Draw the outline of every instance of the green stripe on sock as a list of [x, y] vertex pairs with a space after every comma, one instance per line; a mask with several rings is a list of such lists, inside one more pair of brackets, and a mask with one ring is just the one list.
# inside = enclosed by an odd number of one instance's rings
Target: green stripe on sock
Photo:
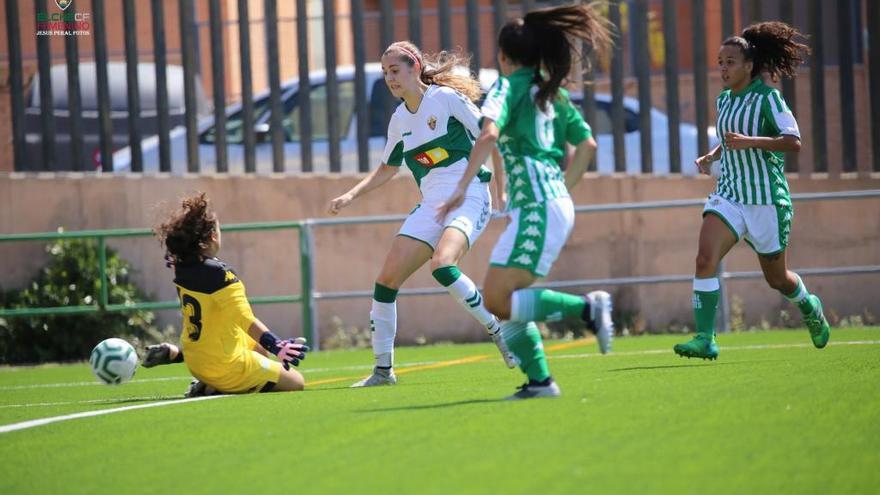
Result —
[[527, 375], [530, 380], [543, 381], [551, 377], [544, 352], [543, 344], [540, 333], [534, 322], [507, 322], [502, 324], [503, 337], [511, 352], [519, 358], [521, 370]]
[[433, 277], [442, 285], [445, 287], [452, 285], [461, 275], [460, 269], [453, 265], [451, 266], [445, 266], [437, 269], [432, 272]]
[[395, 302], [398, 290], [392, 289], [383, 285], [376, 283], [374, 286], [374, 293], [373, 297], [377, 302], [386, 303], [391, 303]]
[[557, 321], [568, 318], [580, 318], [584, 310], [586, 302], [583, 296], [570, 294], [546, 289], [522, 289], [517, 291], [518, 307], [512, 311], [518, 321]]

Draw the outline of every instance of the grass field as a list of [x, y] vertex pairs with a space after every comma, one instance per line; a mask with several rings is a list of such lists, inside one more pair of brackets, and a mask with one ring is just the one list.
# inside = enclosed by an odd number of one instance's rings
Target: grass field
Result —
[[303, 368], [310, 386], [305, 393], [232, 396], [122, 411], [8, 431], [9, 424], [76, 413], [169, 402], [180, 398], [189, 381], [183, 364], [139, 370], [133, 382], [117, 387], [98, 385], [85, 364], [0, 369], [0, 490], [1, 494], [135, 493], [416, 494], [483, 493], [525, 494], [572, 493], [877, 493], [880, 474], [880, 328], [836, 329], [826, 350], [812, 349], [806, 330], [723, 334], [719, 361], [712, 363], [675, 357], [670, 349], [682, 336], [657, 336], [617, 339], [614, 354], [599, 356], [593, 341], [547, 342], [551, 370], [564, 391], [559, 399], [512, 402], [499, 401], [521, 383], [521, 373], [505, 369], [490, 344], [401, 348], [397, 353], [399, 384], [394, 387], [351, 390], [346, 386], [369, 371], [370, 351], [321, 352], [310, 356]]

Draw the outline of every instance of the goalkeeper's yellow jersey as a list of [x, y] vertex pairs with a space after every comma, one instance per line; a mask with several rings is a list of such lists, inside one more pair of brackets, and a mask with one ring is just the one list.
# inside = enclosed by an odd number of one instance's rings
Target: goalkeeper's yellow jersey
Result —
[[256, 319], [246, 296], [245, 287], [231, 267], [216, 258], [210, 258], [199, 262], [175, 265], [175, 281], [184, 319], [180, 340], [186, 365], [194, 376], [209, 383], [222, 382], [230, 378], [230, 374], [240, 374], [241, 363], [247, 362], [249, 352], [258, 344], [246, 333]]

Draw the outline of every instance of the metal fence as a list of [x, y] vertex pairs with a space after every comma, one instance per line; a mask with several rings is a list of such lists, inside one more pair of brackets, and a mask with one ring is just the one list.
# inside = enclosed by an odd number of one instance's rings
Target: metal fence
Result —
[[[217, 0], [148, 1], [122, 0], [129, 163], [125, 169], [138, 172], [154, 167], [159, 171], [171, 171], [173, 160], [167, 83], [168, 53], [179, 53], [183, 71], [184, 127], [185, 171], [230, 172], [230, 156], [241, 156], [243, 173], [257, 173], [260, 160], [266, 171], [287, 172], [288, 144], [296, 140], [300, 172], [315, 171], [315, 146], [325, 148], [330, 172], [340, 172], [345, 159], [340, 148], [349, 143], [359, 172], [370, 170], [370, 138], [383, 135], [393, 100], [373, 97], [365, 70], [368, 61], [377, 61], [379, 53], [366, 53], [366, 47], [382, 47], [397, 39], [408, 38], [423, 46], [449, 49], [461, 46], [473, 55], [473, 69], [494, 67], [494, 39], [489, 48], [480, 40], [491, 39], [505, 20], [534, 8], [565, 3], [556, 1], [467, 0], [462, 7], [440, 0], [426, 8], [421, 1], [322, 1], [320, 12], [308, 10], [313, 1], [296, 0], [296, 18], [280, 19], [278, 0], [262, 0], [262, 18], [252, 17], [249, 8], [260, 3], [238, 0], [230, 13]], [[709, 127], [708, 61], [721, 39], [754, 20], [778, 19], [795, 24], [810, 35], [811, 136], [803, 136], [812, 154], [812, 168], [800, 167], [802, 171], [830, 172], [832, 176], [857, 170], [857, 150], [868, 147], [857, 140], [854, 66], [867, 66], [867, 95], [880, 95], [880, 3], [872, 0], [709, 0], [610, 0], [605, 7], [619, 38], [608, 65], [583, 81], [583, 111], [595, 129], [599, 113], [607, 112], [615, 172], [627, 171], [626, 139], [630, 124], [639, 129], [640, 172], [656, 172], [659, 164], [651, 135], [664, 131], [668, 136], [668, 171], [676, 173], [694, 157], [683, 156], [679, 133], [683, 119], [679, 78], [693, 77], [694, 151], [704, 153], [710, 144], [704, 131]], [[19, 7], [28, 2], [5, 0], [14, 165], [16, 171], [92, 170], [82, 132], [94, 132], [102, 171], [114, 171], [110, 93], [111, 81], [122, 76], [108, 72], [107, 3], [103, 0], [91, 0], [91, 51], [78, 36], [65, 36], [66, 88], [69, 104], [63, 115], [53, 111], [50, 37], [37, 35], [36, 54], [23, 53], [22, 25], [58, 11], [51, 1], [33, 0], [33, 13]], [[146, 138], [138, 84], [139, 41], [136, 32], [149, 10], [156, 91], [155, 155], [145, 164], [142, 140]], [[340, 82], [334, 69], [327, 72], [321, 108], [314, 106], [317, 86], [309, 61], [310, 44], [316, 41], [314, 24], [319, 22], [323, 37], [323, 59], [312, 64], [335, 68], [342, 52], [351, 54], [354, 64], [352, 101], [340, 101]], [[637, 84], [639, 109], [653, 108], [651, 79], [664, 77], [667, 129], [654, 129], [650, 112], [642, 111], [629, 123], [623, 88], [628, 77]], [[827, 65], [838, 67], [841, 147], [829, 153], [825, 78]], [[311, 82], [292, 91], [280, 81], [279, 33], [280, 29], [296, 31], [298, 80]], [[79, 65], [88, 59], [95, 61], [97, 114], [94, 130], [83, 122]], [[27, 119], [22, 60], [35, 56], [39, 67], [39, 118]], [[880, 171], [880, 98], [870, 97], [870, 146], [874, 163], [862, 170]], [[265, 50], [268, 72], [268, 95], [255, 101], [252, 51]], [[238, 28], [239, 71], [233, 74], [225, 63], [224, 33], [232, 24]], [[211, 77], [214, 115], [199, 117], [198, 77]], [[240, 108], [234, 115], [227, 107], [226, 83], [230, 77], [241, 81]], [[199, 37], [206, 30], [209, 40], [210, 74], [201, 75]], [[609, 108], [597, 108], [593, 80], [610, 85]], [[262, 46], [251, 46], [250, 28], [260, 26], [266, 35]], [[794, 107], [797, 82], [783, 81], [784, 96]], [[284, 130], [285, 119], [292, 120], [291, 105], [297, 105], [296, 132]], [[166, 40], [172, 29], [178, 31], [181, 46], [169, 48]], [[39, 140], [39, 159], [28, 156], [28, 142]], [[232, 118], [241, 137], [233, 143], [228, 138]], [[351, 24], [350, 36], [338, 33], [342, 20]], [[464, 39], [452, 38], [457, 24], [464, 24]], [[427, 39], [427, 28], [436, 21], [436, 39]], [[327, 122], [321, 136], [316, 134], [315, 119]], [[788, 159], [789, 171], [799, 170], [797, 156]], [[169, 14], [176, 15], [180, 23], [169, 26], [164, 22]], [[203, 11], [207, 2], [207, 19], [197, 19], [194, 13]], [[663, 53], [661, 67], [651, 57], [658, 51]], [[353, 125], [339, 117], [351, 110]], [[203, 166], [209, 149], [211, 168]], [[689, 45], [692, 59], [683, 58]], [[348, 13], [340, 15], [339, 6], [347, 7]], [[829, 41], [838, 49], [830, 54]]]
[[[323, 292], [317, 289], [314, 276], [317, 251], [314, 246], [314, 229], [347, 225], [398, 223], [405, 219], [406, 214], [326, 219], [310, 219], [292, 222], [270, 222], [223, 225], [224, 232], [256, 232], [270, 230], [295, 230], [299, 232], [300, 263], [300, 294], [256, 297], [248, 297], [251, 304], [301, 303], [302, 329], [316, 350], [320, 347], [320, 338], [317, 305], [320, 301], [372, 297], [372, 290]], [[54, 233], [10, 234], [0, 235], [0, 242], [56, 240], [78, 238], [93, 238], [98, 240], [100, 286], [96, 304], [63, 307], [0, 309], [0, 318], [90, 313], [103, 311], [114, 312], [138, 310], [155, 310], [179, 307], [179, 301], [145, 302], [112, 305], [108, 304], [108, 289], [106, 277], [106, 240], [110, 238], [145, 237], [154, 234], [148, 229], [118, 229]], [[534, 286], [558, 289], [581, 287], [601, 287], [692, 282], [693, 274], [637, 276], [603, 279], [583, 279], [542, 282]], [[688, 199], [576, 206], [575, 212], [579, 214], [592, 213], [703, 207], [705, 199]], [[727, 280], [763, 278], [763, 272], [726, 272], [722, 266], [719, 275], [721, 286], [721, 305], [719, 313], [722, 330], [728, 331], [730, 327], [729, 297], [725, 285]], [[792, 198], [795, 202], [879, 198], [880, 189], [845, 192], [793, 194]], [[844, 275], [880, 273], [880, 265], [861, 265], [859, 266], [801, 268], [796, 269], [801, 275]], [[448, 293], [442, 286], [399, 290], [399, 296], [435, 295]]]

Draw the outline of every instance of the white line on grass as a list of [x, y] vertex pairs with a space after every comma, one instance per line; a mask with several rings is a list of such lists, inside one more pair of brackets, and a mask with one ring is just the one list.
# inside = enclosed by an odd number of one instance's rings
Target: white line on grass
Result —
[[[67, 382], [36, 384], [20, 385], [0, 386], [0, 391], [8, 391], [45, 388], [82, 387], [83, 386], [106, 386], [103, 382], [96, 381]], [[338, 371], [361, 370], [372, 369], [374, 365], [353, 365], [349, 366], [324, 368], [306, 369], [302, 370], [304, 373], [309, 374]], [[136, 379], [127, 383], [137, 384], [153, 382], [193, 380], [190, 375], [179, 375], [181, 376], [154, 378], [148, 378]], [[433, 364], [436, 362], [415, 362], [398, 364], [398, 366], [415, 366], [422, 365]]]
[[[721, 351], [755, 350], [782, 349], [805, 348], [813, 348], [814, 346], [809, 343], [801, 343], [797, 344], [764, 344], [733, 346], [718, 346]], [[654, 355], [671, 353], [671, 349], [653, 349], [651, 350], [620, 352], [614, 352], [607, 355], [608, 357], [621, 356]], [[568, 359], [594, 357], [598, 357], [603, 355], [596, 353], [582, 353], [578, 354], [549, 355], [547, 359]], [[853, 341], [829, 342], [828, 346], [857, 345], [876, 345], [880, 344], [880, 340], [868, 340], [864, 341]]]
[[[0, 426], [0, 434], [62, 421], [145, 408], [231, 396], [229, 395], [220, 395], [190, 399], [185, 399], [85, 412], [22, 422], [4, 426]], [[808, 348], [813, 344], [804, 343], [800, 344], [766, 344], [735, 346], [722, 346], [725, 351], [779, 349]], [[72, 402], [1, 405], [0, 408], [58, 405], [107, 402], [120, 399], [107, 399]], [[608, 356], [627, 356], [664, 354], [669, 353], [670, 349], [652, 349], [639, 351], [616, 352]], [[579, 353], [581, 354], [549, 355], [548, 359], [574, 359], [601, 356], [595, 353]], [[880, 340], [865, 340], [863, 341], [852, 341], [830, 342], [831, 346], [856, 345], [880, 345]], [[92, 382], [77, 382], [73, 383], [49, 384], [13, 387], [11, 388], [32, 388], [58, 386], [92, 385]], [[325, 371], [363, 368], [365, 366], [349, 366], [334, 368], [324, 368], [312, 371]], [[148, 381], [177, 380], [185, 377], [162, 378], [138, 380], [140, 382]], [[438, 362], [425, 362], [423, 363], [409, 363], [398, 366], [432, 365]]]
[[[0, 387], [0, 391], [6, 391], [30, 389], [41, 388], [78, 387], [81, 386], [107, 386], [103, 382], [99, 382], [96, 380], [94, 381], [49, 383], [43, 384], [16, 385], [12, 386], [6, 386]], [[140, 383], [181, 380], [190, 380], [193, 378], [189, 376], [178, 376], [174, 377], [149, 378], [132, 380], [130, 383]]]
[[[92, 386], [104, 386], [104, 383], [96, 381], [86, 382], [69, 382], [4, 386], [0, 386], [0, 391], [7, 391], [46, 388]], [[797, 348], [808, 348], [813, 346], [807, 342], [797, 344], [768, 344], [737, 346], [719, 346], [723, 350], [751, 350]], [[350, 366], [303, 369], [302, 372], [307, 375], [327, 372], [372, 369], [374, 365], [350, 365]], [[192, 376], [186, 375], [172, 377], [150, 378], [135, 379], [128, 383], [136, 384], [154, 382], [191, 380]], [[625, 356], [663, 354], [671, 351], [667, 349], [655, 349], [642, 351], [614, 352], [608, 356]], [[829, 342], [828, 346], [851, 345], [875, 345], [880, 344], [880, 340], [868, 340], [864, 341], [847, 341]], [[581, 353], [579, 354], [549, 355], [549, 359], [566, 359], [592, 357], [599, 357], [599, 353]], [[398, 363], [397, 367], [425, 366], [435, 364], [440, 361], [416, 362]]]
[[61, 406], [68, 405], [93, 404], [100, 404], [105, 403], [110, 404], [120, 402], [155, 400], [167, 399], [169, 397], [155, 396], [149, 396], [147, 397], [122, 397], [103, 399], [99, 399], [75, 401], [53, 402], [32, 403], [18, 404], [10, 404], [0, 405], [0, 409], [13, 408], [36, 407]]
[[91, 411], [27, 421], [1, 426], [0, 427], [0, 434], [20, 430], [31, 428], [48, 424], [87, 417], [91, 417], [132, 410], [171, 405], [187, 402], [193, 402], [228, 397], [232, 395], [217, 395], [188, 399], [184, 399], [129, 406], [117, 408]]

